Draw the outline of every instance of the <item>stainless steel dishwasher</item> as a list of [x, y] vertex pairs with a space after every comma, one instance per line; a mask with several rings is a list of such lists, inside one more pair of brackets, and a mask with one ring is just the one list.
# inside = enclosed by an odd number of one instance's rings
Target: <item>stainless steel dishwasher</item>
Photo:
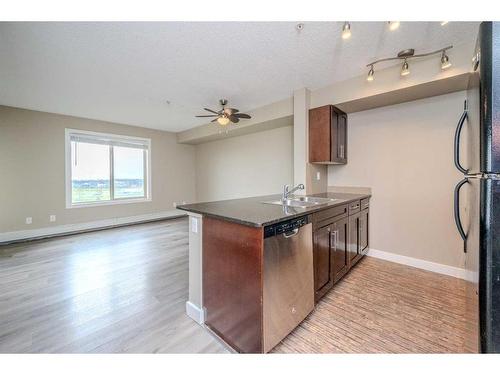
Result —
[[314, 308], [313, 254], [312, 249], [312, 224], [308, 222], [307, 216], [264, 227], [264, 280], [263, 295], [264, 351], [268, 352], [292, 331]]

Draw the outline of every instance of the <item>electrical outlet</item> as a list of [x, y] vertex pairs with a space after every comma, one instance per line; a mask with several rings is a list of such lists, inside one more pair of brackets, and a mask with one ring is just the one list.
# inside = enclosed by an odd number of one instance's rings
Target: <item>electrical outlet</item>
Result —
[[177, 206], [177, 202], [173, 202], [173, 207], [176, 208]]
[[318, 171], [316, 174], [316, 179], [318, 182], [321, 178], [321, 172]]
[[182, 205], [185, 205], [186, 203], [186, 201], [182, 201]]
[[26, 217], [25, 222], [25, 223], [29, 225], [30, 224], [32, 224], [32, 217]]
[[52, 222], [56, 222], [56, 215], [50, 215], [49, 217], [49, 221]]
[[194, 233], [198, 233], [198, 218], [192, 217], [191, 218], [191, 231]]

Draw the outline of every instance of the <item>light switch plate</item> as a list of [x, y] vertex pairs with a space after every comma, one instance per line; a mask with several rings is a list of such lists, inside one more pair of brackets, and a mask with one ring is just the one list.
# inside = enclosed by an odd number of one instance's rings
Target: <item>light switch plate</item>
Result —
[[49, 217], [49, 221], [51, 222], [55, 222], [56, 220], [56, 215], [50, 215]]
[[321, 172], [318, 171], [316, 174], [316, 179], [318, 182], [321, 178]]
[[25, 223], [29, 225], [30, 224], [32, 224], [32, 217], [26, 217], [25, 222]]

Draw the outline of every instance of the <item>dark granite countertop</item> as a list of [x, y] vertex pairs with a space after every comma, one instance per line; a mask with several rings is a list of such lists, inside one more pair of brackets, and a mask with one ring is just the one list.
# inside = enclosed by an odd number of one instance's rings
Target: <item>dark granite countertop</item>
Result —
[[339, 199], [325, 205], [304, 208], [294, 207], [284, 207], [280, 205], [267, 204], [262, 202], [278, 200], [282, 197], [279, 195], [272, 195], [210, 202], [206, 202], [177, 206], [178, 209], [226, 220], [239, 223], [245, 225], [257, 227], [269, 225], [285, 220], [323, 210], [324, 209], [345, 204], [349, 202], [369, 197], [369, 194], [334, 193], [323, 193], [312, 195], [318, 197], [323, 197]]

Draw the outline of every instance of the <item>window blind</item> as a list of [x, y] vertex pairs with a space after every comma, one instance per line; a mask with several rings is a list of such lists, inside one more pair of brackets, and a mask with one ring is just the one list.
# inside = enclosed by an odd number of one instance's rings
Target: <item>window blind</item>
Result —
[[70, 133], [70, 141], [73, 142], [86, 143], [106, 145], [133, 148], [147, 150], [150, 143], [148, 139], [134, 138], [127, 138], [118, 136], [100, 135], [93, 135], [82, 133]]

